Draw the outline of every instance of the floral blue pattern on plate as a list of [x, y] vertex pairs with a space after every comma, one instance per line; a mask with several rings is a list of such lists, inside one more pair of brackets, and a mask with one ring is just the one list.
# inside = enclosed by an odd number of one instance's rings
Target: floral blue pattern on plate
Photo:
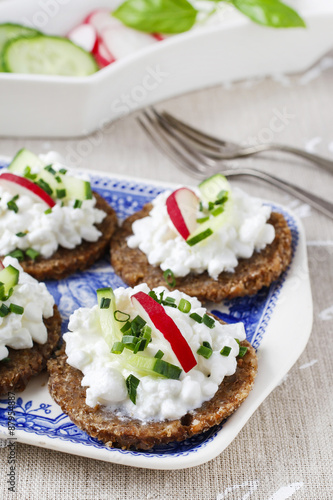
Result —
[[[103, 443], [91, 437], [74, 425], [52, 400], [45, 387], [38, 391], [38, 376], [16, 400], [16, 431], [20, 441], [38, 445], [36, 436], [44, 436], [47, 440], [46, 446], [50, 448], [62, 449], [61, 445], [53, 446], [50, 440], [74, 443], [74, 448], [63, 447], [63, 451], [133, 465], [149, 467], [149, 461], [141, 459], [155, 459], [152, 468], [175, 468], [182, 466], [178, 464], [158, 466], [157, 462], [169, 458], [182, 460], [190, 455], [198, 454], [218, 437], [224, 423], [198, 436], [193, 437], [181, 443], [174, 443], [156, 447], [152, 450], [144, 452], [119, 450], [106, 447]], [[62, 331], [66, 332], [69, 317], [77, 307], [92, 307], [96, 301], [95, 289], [106, 286], [118, 287], [125, 286], [121, 279], [115, 274], [107, 258], [103, 258], [85, 272], [75, 274], [64, 280], [47, 282], [47, 287], [54, 297], [63, 319]], [[228, 322], [243, 321], [245, 326], [247, 338], [257, 350], [267, 331], [271, 318], [288, 275], [289, 269], [280, 278], [268, 288], [264, 288], [254, 296], [235, 299], [210, 307], [213, 313]], [[105, 175], [101, 176], [91, 175], [93, 189], [103, 196], [115, 209], [120, 220], [141, 209], [143, 205], [158, 195], [165, 187], [126, 179], [110, 178]], [[273, 208], [283, 213], [292, 231], [294, 255], [296, 251], [299, 239], [299, 226], [295, 219], [289, 212], [274, 206]], [[0, 431], [7, 429], [7, 413], [8, 399], [3, 397], [0, 401]], [[104, 451], [101, 456], [90, 451], [83, 452], [79, 445]], [[190, 465], [197, 462], [191, 458]], [[114, 458], [123, 455], [125, 459]], [[29, 439], [26, 434], [33, 434]], [[126, 460], [129, 455], [133, 460]], [[197, 463], [203, 463], [200, 458]]]

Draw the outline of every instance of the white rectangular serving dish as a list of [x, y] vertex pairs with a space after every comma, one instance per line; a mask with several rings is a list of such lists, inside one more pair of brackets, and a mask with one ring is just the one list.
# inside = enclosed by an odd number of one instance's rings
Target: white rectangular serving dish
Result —
[[[235, 11], [230, 13], [216, 25], [199, 28], [152, 45], [133, 54], [88, 77], [62, 77], [0, 73], [0, 136], [52, 137], [82, 136], [102, 128], [108, 123], [131, 112], [176, 95], [224, 82], [265, 75], [298, 72], [306, 69], [333, 47], [333, 3], [326, 0], [289, 0], [289, 4], [295, 5], [306, 21], [307, 29], [286, 29], [276, 30], [256, 25]], [[38, 28], [45, 33], [64, 35], [73, 27], [81, 22], [88, 13], [97, 8], [114, 8], [120, 0], [13, 0], [0, 2], [0, 22], [15, 22]]]

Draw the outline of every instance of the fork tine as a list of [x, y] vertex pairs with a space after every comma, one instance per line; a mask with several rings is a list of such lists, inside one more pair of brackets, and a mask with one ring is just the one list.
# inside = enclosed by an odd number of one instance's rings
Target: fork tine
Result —
[[165, 135], [161, 136], [160, 127], [158, 132], [156, 126], [155, 128], [154, 123], [148, 113], [144, 112], [146, 120], [141, 117], [136, 117], [139, 123], [153, 143], [161, 152], [172, 160], [182, 170], [188, 173], [197, 178], [201, 178], [205, 175], [198, 170], [196, 165], [188, 161], [188, 159], [184, 157], [180, 151], [175, 148], [171, 142]]
[[169, 113], [163, 110], [160, 114], [155, 108], [152, 108], [156, 115], [162, 117], [173, 126], [173, 127], [193, 141], [196, 145], [200, 145], [212, 151], [219, 152], [223, 149], [229, 146], [234, 146], [234, 144], [230, 141], [227, 142], [216, 137], [207, 134], [202, 131], [192, 127], [186, 123], [180, 120]]

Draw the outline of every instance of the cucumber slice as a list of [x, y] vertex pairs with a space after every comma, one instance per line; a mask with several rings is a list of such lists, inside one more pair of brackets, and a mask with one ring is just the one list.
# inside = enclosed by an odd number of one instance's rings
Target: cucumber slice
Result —
[[3, 49], [3, 60], [5, 71], [15, 73], [71, 76], [88, 76], [99, 70], [98, 66], [92, 55], [65, 38], [50, 36], [45, 36], [41, 34], [29, 38], [21, 37], [10, 40], [6, 43]]
[[15, 268], [10, 265], [0, 271], [0, 300], [6, 300], [6, 295], [7, 297], [11, 289], [12, 288], [18, 283], [19, 275], [19, 271]]
[[34, 29], [26, 27], [21, 25], [9, 23], [0, 24], [0, 70], [1, 72], [5, 71], [2, 60], [2, 52], [5, 45], [8, 41], [18, 37], [26, 37], [35, 36], [41, 34], [40, 32]]
[[119, 324], [114, 317], [114, 313], [116, 309], [116, 305], [115, 296], [113, 291], [111, 287], [106, 288], [101, 288], [96, 291], [98, 300], [100, 325], [106, 341], [111, 349], [115, 342], [118, 342], [122, 340], [122, 335], [120, 331]]
[[145, 357], [138, 354], [127, 356], [126, 363], [130, 365], [137, 370], [140, 374], [156, 377], [160, 377], [178, 380], [183, 369], [177, 366], [158, 358]]
[[196, 230], [192, 233], [190, 235], [186, 241], [190, 246], [194, 246], [200, 242], [205, 240], [226, 223], [232, 215], [233, 207], [233, 202], [231, 188], [229, 183], [225, 176], [220, 174], [216, 174], [199, 184], [199, 188], [201, 192], [202, 199], [207, 202], [215, 202], [221, 192], [226, 192], [228, 196], [227, 201], [222, 205], [217, 204], [215, 210], [212, 211], [209, 219], [204, 222], [199, 224]]
[[8, 168], [9, 171], [18, 175], [24, 175], [24, 172], [27, 166], [32, 168], [37, 166], [41, 169], [44, 165], [42, 161], [41, 161], [39, 157], [27, 149], [21, 148], [15, 156], [10, 164]]
[[65, 200], [81, 200], [92, 199], [92, 194], [91, 185], [89, 181], [85, 181], [71, 176], [67, 174], [61, 175], [62, 180], [66, 191], [66, 195]]
[[231, 190], [230, 185], [226, 177], [221, 174], [216, 174], [205, 180], [199, 184], [199, 188], [202, 196], [202, 199], [207, 202], [212, 201], [210, 202], [215, 202], [219, 193], [222, 191], [226, 191], [230, 193]]

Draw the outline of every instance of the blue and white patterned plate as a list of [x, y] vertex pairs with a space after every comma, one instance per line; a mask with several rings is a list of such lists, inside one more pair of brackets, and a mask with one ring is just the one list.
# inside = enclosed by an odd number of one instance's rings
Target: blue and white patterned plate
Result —
[[[47, 374], [42, 374], [31, 381], [25, 391], [16, 396], [15, 438], [20, 442], [102, 460], [134, 466], [156, 469], [176, 469], [199, 465], [217, 456], [236, 436], [255, 410], [280, 381], [299, 357], [307, 342], [312, 327], [312, 302], [308, 271], [304, 232], [299, 220], [285, 208], [276, 205], [273, 209], [282, 212], [286, 218], [291, 229], [293, 238], [293, 259], [289, 268], [278, 281], [251, 297], [230, 300], [220, 304], [210, 304], [209, 309], [227, 322], [244, 321], [247, 338], [258, 351], [259, 369], [254, 388], [245, 402], [227, 421], [203, 434], [180, 443], [159, 446], [148, 452], [141, 452], [110, 449], [75, 426], [50, 396], [47, 389]], [[47, 282], [47, 287], [54, 297], [63, 319], [63, 332], [67, 331], [68, 317], [80, 306], [90, 307], [96, 303], [96, 288], [107, 286], [117, 287], [124, 285], [105, 258], [85, 272], [73, 275], [64, 280]], [[120, 177], [108, 177], [105, 173], [91, 176], [93, 189], [102, 195], [115, 209], [121, 220], [139, 209], [163, 190], [166, 186]], [[0, 438], [8, 437], [8, 399], [0, 399]]]

